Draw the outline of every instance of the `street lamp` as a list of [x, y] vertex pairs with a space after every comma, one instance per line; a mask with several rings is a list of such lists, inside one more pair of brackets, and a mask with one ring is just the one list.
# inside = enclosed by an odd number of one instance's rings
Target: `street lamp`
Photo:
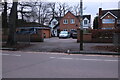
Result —
[[83, 50], [83, 4], [82, 0], [80, 0], [80, 50]]

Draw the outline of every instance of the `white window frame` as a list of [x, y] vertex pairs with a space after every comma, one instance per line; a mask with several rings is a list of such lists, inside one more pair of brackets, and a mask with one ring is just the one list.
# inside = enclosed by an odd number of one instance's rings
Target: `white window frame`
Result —
[[64, 19], [63, 22], [63, 24], [68, 24], [68, 19]]
[[70, 23], [73, 24], [75, 23], [75, 19], [70, 19]]
[[[102, 23], [105, 24], [114, 24], [115, 23], [115, 19], [102, 19]], [[111, 20], [113, 22], [107, 22]]]
[[[86, 25], [87, 25], [88, 24], [88, 20], [86, 20], [84, 20], [84, 25]], [[85, 21], [86, 21], [86, 24], [85, 23]]]

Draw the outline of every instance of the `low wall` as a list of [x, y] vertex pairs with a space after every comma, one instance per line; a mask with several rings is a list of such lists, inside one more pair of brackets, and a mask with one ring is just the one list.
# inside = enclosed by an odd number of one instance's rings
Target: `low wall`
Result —
[[[83, 36], [83, 42], [91, 42], [92, 40], [92, 34], [90, 33], [84, 33]], [[77, 42], [80, 42], [80, 29], [78, 29], [77, 32]]]

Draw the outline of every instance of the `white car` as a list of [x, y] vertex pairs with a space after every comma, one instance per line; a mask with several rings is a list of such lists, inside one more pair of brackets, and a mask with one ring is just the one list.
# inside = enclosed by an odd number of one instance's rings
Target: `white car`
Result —
[[70, 33], [67, 31], [61, 31], [59, 35], [59, 38], [69, 38], [70, 37]]

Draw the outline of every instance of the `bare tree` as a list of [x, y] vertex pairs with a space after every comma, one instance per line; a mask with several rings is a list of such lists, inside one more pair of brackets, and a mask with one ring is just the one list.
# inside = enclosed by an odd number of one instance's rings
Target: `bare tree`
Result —
[[4, 11], [2, 13], [2, 28], [7, 28], [8, 27], [7, 22], [7, 1], [5, 1], [4, 4]]
[[58, 3], [58, 7], [56, 8], [58, 8], [58, 12], [57, 13], [60, 18], [62, 15], [63, 9], [61, 3]]
[[76, 16], [80, 15], [80, 4], [78, 4], [73, 7], [73, 12]]
[[57, 17], [56, 8], [56, 3], [55, 2], [53, 3], [49, 3], [50, 8], [52, 17], [53, 19], [56, 15]]
[[48, 19], [50, 15], [50, 10], [48, 4], [49, 3], [44, 3], [43, 7], [42, 5], [41, 16], [41, 23], [44, 24], [46, 19]]
[[72, 7], [68, 5], [65, 3], [58, 3], [57, 12], [58, 16], [61, 17], [65, 15], [68, 11], [72, 11]]
[[11, 46], [16, 44], [16, 36], [15, 35], [16, 31], [16, 27], [17, 23], [16, 24], [17, 18], [17, 6], [18, 2], [13, 2], [12, 8], [10, 13], [9, 20], [9, 26], [8, 24], [9, 28], [9, 33], [7, 43], [8, 45], [12, 45]]
[[28, 22], [35, 22], [36, 21], [38, 16], [37, 15], [38, 10], [36, 6], [35, 7], [36, 3], [37, 2], [23, 2], [19, 3], [19, 8], [18, 12], [22, 13], [21, 14], [22, 20], [26, 20]]

